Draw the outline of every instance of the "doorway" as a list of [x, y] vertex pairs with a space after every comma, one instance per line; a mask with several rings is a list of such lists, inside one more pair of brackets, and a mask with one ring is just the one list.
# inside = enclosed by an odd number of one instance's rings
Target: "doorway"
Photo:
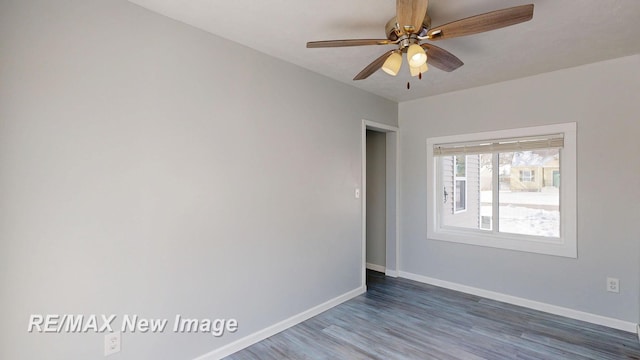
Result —
[[386, 133], [372, 130], [366, 130], [366, 178], [367, 184], [366, 195], [366, 268], [383, 273], [386, 271]]
[[369, 269], [383, 273], [388, 276], [397, 277], [398, 271], [398, 257], [399, 253], [397, 205], [398, 198], [397, 193], [397, 161], [398, 127], [363, 120], [362, 127], [362, 182], [363, 192], [362, 229], [363, 260], [362, 268], [363, 283], [366, 287], [366, 270]]

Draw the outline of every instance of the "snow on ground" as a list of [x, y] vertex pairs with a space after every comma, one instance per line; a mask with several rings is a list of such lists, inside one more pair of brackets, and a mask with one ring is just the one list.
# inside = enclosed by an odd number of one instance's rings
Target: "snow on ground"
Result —
[[500, 232], [553, 237], [559, 237], [560, 216], [559, 211], [551, 211], [510, 205], [508, 206], [500, 206]]
[[[559, 194], [556, 189], [539, 192], [517, 192], [501, 191], [499, 195], [500, 203], [499, 209], [500, 219], [500, 232], [521, 234], [550, 237], [560, 237], [560, 229]], [[491, 216], [491, 191], [482, 191], [480, 200], [484, 203], [481, 207], [481, 215], [486, 216]]]

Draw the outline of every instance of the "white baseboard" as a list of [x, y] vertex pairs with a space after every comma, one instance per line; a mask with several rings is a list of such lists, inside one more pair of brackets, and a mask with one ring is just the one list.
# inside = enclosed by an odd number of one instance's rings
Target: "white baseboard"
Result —
[[531, 300], [491, 291], [455, 283], [406, 272], [401, 272], [398, 273], [400, 277], [428, 284], [474, 295], [494, 300], [524, 307], [566, 317], [633, 333], [639, 332], [638, 324], [572, 309]]
[[217, 360], [230, 355], [247, 347], [267, 338], [287, 329], [342, 303], [360, 295], [366, 292], [366, 288], [363, 286], [348, 292], [319, 305], [291, 317], [273, 325], [207, 353], [198, 357], [193, 360]]
[[374, 264], [370, 263], [366, 263], [366, 267], [367, 269], [383, 273], [385, 273], [386, 269], [384, 266]]
[[388, 268], [385, 272], [385, 275], [390, 277], [397, 278], [398, 276], [398, 271], [394, 270], [390, 270]]

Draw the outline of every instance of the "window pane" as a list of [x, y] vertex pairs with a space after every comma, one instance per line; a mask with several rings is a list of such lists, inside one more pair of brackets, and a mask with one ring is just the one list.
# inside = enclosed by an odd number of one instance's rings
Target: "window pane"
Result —
[[499, 206], [499, 232], [550, 237], [560, 237], [559, 193], [560, 189], [560, 156], [558, 148], [543, 150], [503, 153], [499, 154], [500, 179]]
[[491, 230], [491, 191], [492, 173], [491, 154], [482, 154], [480, 155], [457, 156], [441, 157], [442, 167], [440, 174], [443, 187], [443, 198], [441, 213], [442, 226], [470, 229]]
[[455, 207], [456, 211], [461, 211], [466, 210], [466, 180], [456, 180], [455, 195]]
[[455, 159], [456, 163], [455, 170], [455, 177], [466, 177], [466, 156], [456, 156]]

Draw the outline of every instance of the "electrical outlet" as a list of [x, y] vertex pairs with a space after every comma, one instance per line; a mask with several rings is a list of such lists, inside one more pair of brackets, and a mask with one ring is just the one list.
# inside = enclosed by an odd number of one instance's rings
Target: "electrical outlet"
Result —
[[115, 332], [112, 332], [105, 335], [104, 342], [104, 355], [107, 356], [121, 351], [121, 333], [118, 331]]
[[607, 280], [607, 291], [617, 293], [619, 293], [620, 289], [619, 288], [619, 279], [615, 278], [612, 278], [608, 277]]

